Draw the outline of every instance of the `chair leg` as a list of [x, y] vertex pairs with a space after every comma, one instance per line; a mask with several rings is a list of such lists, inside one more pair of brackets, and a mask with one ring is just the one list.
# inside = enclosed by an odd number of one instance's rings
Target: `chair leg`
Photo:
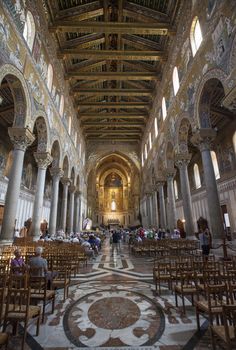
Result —
[[54, 313], [55, 303], [55, 294], [52, 300], [52, 315]]
[[200, 332], [200, 324], [199, 313], [197, 307], [196, 308], [196, 315], [197, 327]]
[[42, 323], [44, 323], [45, 313], [46, 302], [44, 300], [43, 304], [42, 317]]
[[215, 350], [216, 350], [216, 346], [214, 334], [211, 327], [210, 328], [211, 337], [212, 345], [212, 349]]
[[41, 319], [41, 313], [38, 317], [36, 329], [36, 336], [40, 335], [39, 334], [39, 331]]
[[178, 307], [178, 297], [176, 291], [175, 292], [175, 299], [176, 307]]
[[24, 326], [24, 332], [22, 342], [21, 350], [24, 350], [26, 340], [27, 330], [27, 321]]
[[182, 301], [183, 309], [183, 313], [186, 314], [186, 310], [185, 305], [184, 295], [182, 295]]

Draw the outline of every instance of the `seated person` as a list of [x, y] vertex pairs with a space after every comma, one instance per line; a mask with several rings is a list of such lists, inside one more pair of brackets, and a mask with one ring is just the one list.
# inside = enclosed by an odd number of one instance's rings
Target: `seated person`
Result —
[[11, 261], [11, 269], [13, 273], [18, 274], [23, 271], [25, 267], [26, 269], [26, 265], [23, 258], [22, 259], [21, 251], [18, 247], [14, 252], [14, 256], [15, 256]]
[[40, 272], [40, 268], [41, 270], [41, 271], [40, 275], [43, 276], [47, 275], [48, 270], [47, 261], [47, 260], [42, 257], [43, 248], [39, 246], [40, 247], [36, 247], [35, 252], [35, 256], [31, 257], [29, 261], [29, 267], [33, 269], [37, 269], [38, 268]]
[[91, 245], [88, 241], [84, 240], [82, 242], [82, 238], [81, 241], [81, 247], [83, 247], [86, 254], [89, 258], [93, 257], [91, 258], [95, 259], [95, 255], [94, 251], [91, 247]]

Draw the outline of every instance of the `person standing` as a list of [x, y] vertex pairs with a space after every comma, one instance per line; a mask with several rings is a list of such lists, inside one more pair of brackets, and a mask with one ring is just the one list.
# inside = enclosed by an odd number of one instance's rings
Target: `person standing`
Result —
[[112, 235], [112, 257], [114, 254], [115, 249], [117, 252], [118, 253], [119, 244], [120, 236], [118, 232], [116, 231], [114, 231]]
[[209, 229], [207, 227], [203, 227], [205, 228], [200, 229], [199, 237], [200, 243], [202, 250], [202, 254], [205, 259], [206, 261], [210, 252], [211, 242], [211, 235]]

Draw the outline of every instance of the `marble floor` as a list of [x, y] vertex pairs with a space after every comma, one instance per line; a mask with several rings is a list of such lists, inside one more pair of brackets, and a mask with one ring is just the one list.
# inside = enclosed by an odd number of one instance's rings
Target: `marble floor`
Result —
[[[50, 306], [48, 305], [45, 323], [41, 325], [39, 336], [35, 337], [35, 325], [30, 326], [25, 349], [42, 350], [69, 350], [82, 348], [97, 349], [135, 349], [180, 350], [178, 349], [189, 350], [193, 349], [200, 350], [210, 349], [211, 345], [207, 321], [202, 318], [201, 323], [201, 331], [197, 332], [194, 309], [186, 299], [186, 315], [182, 313], [182, 308], [175, 306], [174, 296], [166, 289], [160, 297], [156, 293], [152, 278], [153, 257], [135, 257], [129, 253], [128, 246], [123, 243], [121, 252], [112, 255], [108, 238], [104, 243], [100, 254], [94, 260], [90, 260], [87, 266], [81, 267], [81, 271], [72, 281], [69, 293], [69, 297], [64, 304], [62, 298], [62, 291], [58, 291], [57, 300], [54, 314], [50, 314]], [[20, 342], [19, 336], [10, 339], [9, 350], [18, 350]]]

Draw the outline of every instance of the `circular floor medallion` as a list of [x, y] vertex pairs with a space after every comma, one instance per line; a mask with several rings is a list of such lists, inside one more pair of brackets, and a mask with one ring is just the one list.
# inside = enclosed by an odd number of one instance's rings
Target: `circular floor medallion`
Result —
[[164, 315], [160, 307], [152, 300], [141, 294], [135, 292], [123, 290], [105, 290], [90, 294], [79, 299], [66, 310], [63, 322], [64, 328], [66, 335], [71, 342], [78, 347], [101, 347], [124, 346], [142, 346], [153, 345], [161, 336], [165, 327], [165, 320]]
[[[123, 297], [110, 297], [101, 299], [94, 302], [91, 306], [88, 311], [88, 316], [91, 322], [93, 322], [97, 327], [107, 329], [120, 329], [125, 328], [130, 326], [139, 320], [140, 316], [140, 310], [136, 303], [133, 302], [133, 301]], [[129, 310], [129, 312], [126, 311]]]

